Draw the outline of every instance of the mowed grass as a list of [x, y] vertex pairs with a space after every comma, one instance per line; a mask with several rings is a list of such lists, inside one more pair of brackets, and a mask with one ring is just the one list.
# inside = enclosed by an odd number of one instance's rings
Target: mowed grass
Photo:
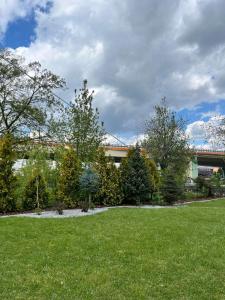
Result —
[[80, 218], [60, 219], [0, 218], [0, 299], [116, 299], [225, 299], [225, 210], [184, 207], [185, 208], [141, 209], [124, 208], [112, 209], [100, 214]]
[[215, 208], [219, 207], [223, 208], [224, 207], [225, 209], [225, 199], [217, 199], [209, 201], [204, 201], [194, 202], [190, 203], [189, 206], [196, 207], [206, 207], [204, 208], [208, 207], [211, 208], [215, 207]]

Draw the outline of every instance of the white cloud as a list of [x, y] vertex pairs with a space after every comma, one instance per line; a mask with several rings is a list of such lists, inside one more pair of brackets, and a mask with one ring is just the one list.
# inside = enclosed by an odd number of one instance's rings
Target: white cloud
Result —
[[[211, 1], [187, 0], [142, 1], [130, 0], [85, 0], [53, 0], [50, 12], [36, 11], [36, 18], [37, 24], [36, 33], [37, 39], [27, 48], [18, 48], [16, 52], [26, 56], [28, 60], [40, 60], [43, 65], [67, 79], [69, 90], [63, 95], [64, 99], [73, 97], [73, 88], [79, 88], [83, 79], [87, 78], [90, 84], [96, 91], [96, 102], [107, 128], [114, 132], [128, 131], [135, 132], [137, 125], [145, 120], [153, 110], [153, 106], [165, 95], [169, 103], [174, 109], [192, 108], [203, 101], [216, 101], [225, 97], [224, 85], [225, 81], [225, 37], [224, 32], [218, 24], [224, 24], [225, 2], [220, 0]], [[12, 19], [28, 13], [29, 9], [28, 3], [34, 8], [38, 1], [26, 0], [21, 9], [11, 9], [12, 5], [0, 5], [7, 8], [9, 12], [2, 23], [7, 24]], [[22, 2], [13, 0], [15, 8], [20, 7]], [[211, 9], [213, 15], [208, 18]]]
[[221, 137], [218, 136], [216, 132], [218, 127], [224, 128], [225, 126], [220, 123], [225, 120], [225, 115], [220, 115], [218, 114], [211, 117], [206, 121], [201, 120], [197, 121], [194, 122], [188, 125], [186, 131], [187, 136], [191, 139], [192, 146], [198, 149], [219, 149], [217, 150], [225, 149], [225, 145], [224, 140], [222, 142]]
[[31, 13], [32, 9], [45, 7], [48, 2], [48, 0], [1, 0], [0, 5], [0, 39], [6, 31], [8, 26], [10, 22], [13, 22], [20, 18], [24, 18], [25, 17]]

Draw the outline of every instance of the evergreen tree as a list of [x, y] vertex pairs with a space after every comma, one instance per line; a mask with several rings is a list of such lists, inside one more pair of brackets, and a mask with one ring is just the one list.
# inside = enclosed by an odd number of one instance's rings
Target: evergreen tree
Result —
[[82, 210], [83, 211], [87, 212], [90, 207], [92, 199], [92, 196], [96, 194], [98, 190], [99, 186], [99, 178], [97, 174], [92, 168], [88, 167], [86, 168], [85, 168], [80, 178], [80, 188], [82, 193], [85, 198], [85, 201]]
[[13, 136], [10, 134], [5, 134], [0, 140], [0, 212], [3, 213], [10, 211], [14, 211], [16, 208], [16, 202], [14, 196], [14, 191], [16, 180], [15, 175], [14, 177], [13, 167], [15, 160], [15, 154], [13, 148]]
[[174, 171], [173, 168], [167, 168], [167, 170], [164, 170], [162, 174], [162, 182], [160, 191], [166, 204], [172, 204], [177, 201], [180, 195], [181, 195], [182, 189], [180, 185], [179, 181], [177, 178], [177, 176]]
[[58, 197], [57, 195], [58, 200], [64, 203], [66, 207], [71, 208], [75, 208], [78, 204], [79, 182], [79, 180], [81, 172], [81, 164], [74, 149], [70, 148], [71, 149], [66, 149], [63, 155], [62, 160], [59, 166], [59, 172], [58, 193]]
[[24, 195], [23, 204], [23, 208], [26, 210], [32, 210], [36, 208], [41, 209], [46, 208], [48, 204], [48, 200], [49, 196], [47, 190], [46, 184], [43, 178], [40, 174], [33, 174], [33, 175], [27, 183]]
[[147, 168], [149, 181], [150, 195], [151, 201], [153, 198], [153, 194], [159, 190], [160, 178], [159, 172], [155, 163], [152, 159], [150, 159], [147, 157], [145, 157], [145, 161]]
[[128, 155], [126, 159], [122, 161], [121, 167], [122, 185], [122, 189], [124, 196], [124, 202], [128, 204], [134, 204], [141, 205], [139, 204], [149, 198], [150, 188], [148, 172], [144, 157], [141, 154], [141, 150], [138, 144], [133, 149], [129, 150]]
[[96, 198], [99, 204], [102, 204], [108, 206], [118, 205], [121, 204], [123, 195], [122, 196], [121, 181], [120, 170], [118, 169], [110, 158], [105, 156], [105, 153], [103, 149], [100, 149], [97, 158], [97, 163], [95, 164], [95, 168], [97, 171], [99, 178], [99, 189], [96, 195]]

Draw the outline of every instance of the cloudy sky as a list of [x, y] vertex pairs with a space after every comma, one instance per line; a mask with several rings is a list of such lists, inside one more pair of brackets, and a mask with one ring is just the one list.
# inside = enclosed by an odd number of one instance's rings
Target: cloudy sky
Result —
[[0, 40], [2, 47], [13, 48], [19, 54], [25, 56], [28, 61], [38, 60], [46, 67], [65, 78], [68, 86], [68, 90], [59, 95], [68, 100], [72, 98], [74, 88], [79, 88], [83, 79], [88, 78], [89, 86], [95, 90], [95, 104], [99, 107], [101, 115], [107, 130], [123, 138], [128, 142], [141, 133], [144, 120], [152, 114], [154, 105], [158, 103], [162, 97], [166, 96], [169, 105], [188, 121], [187, 132], [195, 143], [205, 147], [204, 142], [205, 129], [207, 124], [216, 120], [225, 113], [225, 1], [219, 0], [89, 0], [0, 0]]

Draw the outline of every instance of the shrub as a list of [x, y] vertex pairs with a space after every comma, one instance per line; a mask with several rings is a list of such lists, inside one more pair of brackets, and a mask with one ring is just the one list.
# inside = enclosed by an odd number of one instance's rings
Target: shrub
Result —
[[69, 208], [73, 208], [77, 206], [78, 204], [79, 182], [79, 180], [81, 172], [81, 164], [78, 158], [74, 149], [66, 149], [62, 157], [62, 159], [59, 165], [59, 177], [58, 188], [57, 199], [65, 204], [65, 206]]
[[14, 195], [14, 191], [16, 182], [16, 177], [14, 176], [13, 167], [14, 162], [15, 154], [13, 150], [13, 139], [12, 135], [8, 134], [7, 134], [1, 138], [0, 143], [0, 212], [3, 213], [10, 211], [14, 211], [16, 208], [16, 203]]
[[176, 171], [171, 168], [168, 168], [166, 171], [165, 169], [162, 175], [162, 182], [160, 190], [164, 200], [167, 204], [172, 204], [177, 201], [179, 197], [181, 194], [181, 189], [179, 181], [176, 176], [175, 172]]
[[96, 197], [97, 202], [104, 205], [109, 206], [119, 205], [122, 201], [122, 197], [121, 180], [120, 172], [110, 158], [106, 157], [104, 151], [101, 149], [98, 154], [97, 159], [97, 163], [95, 164], [95, 168], [99, 177], [99, 188]]
[[65, 207], [64, 203], [60, 201], [57, 201], [55, 204], [55, 209], [58, 213], [59, 215], [63, 215], [63, 210]]
[[153, 160], [146, 157], [145, 156], [145, 161], [147, 169], [148, 176], [149, 182], [150, 195], [150, 199], [153, 200], [154, 196], [153, 198], [154, 193], [157, 193], [159, 189], [160, 179], [159, 170], [158, 172], [157, 167], [154, 161]]
[[20, 204], [21, 200], [26, 198], [25, 195], [27, 187], [31, 179], [35, 176], [41, 176], [45, 184], [46, 190], [48, 194], [48, 205], [52, 204], [55, 198], [56, 190], [56, 176], [57, 178], [56, 170], [53, 166], [52, 160], [50, 160], [50, 154], [48, 148], [44, 146], [40, 145], [35, 145], [27, 154], [29, 158], [26, 161], [26, 163], [17, 173], [18, 184], [16, 189], [16, 193], [18, 201], [18, 205], [24, 206]]
[[84, 197], [85, 200], [84, 201], [82, 204], [82, 211], [83, 211], [87, 212], [89, 207], [91, 206], [92, 196], [96, 194], [98, 190], [99, 186], [99, 178], [96, 172], [89, 167], [83, 171], [83, 172], [80, 178], [80, 186], [81, 192]]
[[196, 186], [197, 191], [204, 194], [207, 197], [212, 197], [213, 195], [213, 194], [212, 190], [213, 186], [212, 182], [208, 179], [207, 179], [202, 176], [198, 176], [195, 180]]

